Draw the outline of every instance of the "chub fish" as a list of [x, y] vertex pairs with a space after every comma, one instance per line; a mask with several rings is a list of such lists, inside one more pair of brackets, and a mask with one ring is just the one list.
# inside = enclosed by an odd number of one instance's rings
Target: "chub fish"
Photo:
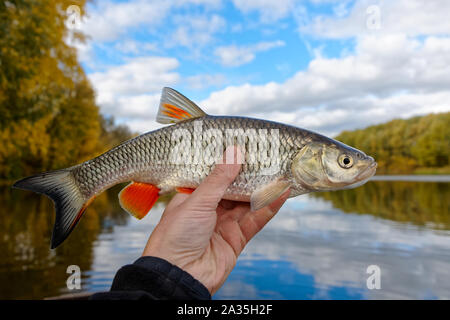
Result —
[[242, 153], [242, 167], [238, 176], [225, 192], [224, 199], [250, 202], [252, 210], [257, 210], [271, 203], [287, 190], [291, 188], [290, 197], [312, 192], [356, 187], [364, 183], [375, 174], [377, 164], [373, 158], [356, 149], [335, 140], [307, 130], [275, 122], [244, 117], [208, 115], [193, 102], [172, 88], [163, 88], [157, 119], [159, 123], [172, 124], [131, 139], [95, 158], [69, 168], [42, 173], [17, 181], [13, 187], [44, 194], [54, 201], [56, 214], [51, 245], [54, 249], [65, 240], [76, 225], [88, 206], [97, 195], [116, 184], [131, 181], [119, 194], [119, 201], [122, 208], [140, 220], [148, 213], [160, 195], [171, 192], [192, 192], [210, 172], [227, 146], [237, 145]]

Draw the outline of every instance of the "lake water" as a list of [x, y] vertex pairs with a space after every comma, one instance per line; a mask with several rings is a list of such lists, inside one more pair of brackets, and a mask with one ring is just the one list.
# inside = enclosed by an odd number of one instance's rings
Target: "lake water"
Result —
[[[357, 189], [301, 196], [289, 200], [274, 219], [248, 244], [227, 281], [213, 298], [220, 299], [450, 299], [450, 182], [441, 177], [440, 182], [422, 181], [409, 177], [404, 181], [371, 181]], [[45, 198], [31, 193], [3, 188], [0, 192], [2, 207], [0, 214], [0, 299], [36, 299], [74, 292], [91, 292], [108, 290], [115, 272], [123, 265], [130, 263], [139, 257], [151, 231], [159, 220], [164, 207], [163, 200], [141, 221], [135, 220], [118, 207], [117, 188], [97, 198], [66, 242], [56, 250], [49, 250], [53, 218], [52, 203]], [[82, 290], [68, 291], [66, 284], [68, 265], [78, 265], [82, 272]], [[381, 289], [367, 289], [367, 279], [372, 275], [366, 272], [370, 265], [379, 266]]]

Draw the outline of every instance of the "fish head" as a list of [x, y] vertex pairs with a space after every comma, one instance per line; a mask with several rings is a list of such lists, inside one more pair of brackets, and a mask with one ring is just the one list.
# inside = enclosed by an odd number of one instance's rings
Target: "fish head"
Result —
[[372, 157], [368, 156], [363, 152], [332, 139], [312, 141], [300, 149], [296, 155], [292, 163], [292, 172], [297, 183], [303, 187], [313, 191], [322, 191], [354, 188], [361, 185], [368, 181], [368, 179], [374, 175], [376, 171], [377, 164]]

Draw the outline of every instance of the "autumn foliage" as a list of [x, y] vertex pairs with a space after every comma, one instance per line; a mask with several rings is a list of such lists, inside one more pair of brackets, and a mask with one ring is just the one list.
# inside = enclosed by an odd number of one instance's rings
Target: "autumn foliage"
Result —
[[[77, 59], [76, 49], [67, 44], [68, 36], [83, 41], [83, 35], [68, 29], [66, 25], [66, 9], [73, 1], [42, 0], [38, 1], [26, 0], [0, 1], [0, 180], [8, 181], [38, 172], [70, 166], [88, 159], [130, 136], [130, 132], [126, 128], [114, 126], [112, 120], [102, 117], [96, 104], [94, 91]], [[86, 1], [76, 1], [83, 14]]]

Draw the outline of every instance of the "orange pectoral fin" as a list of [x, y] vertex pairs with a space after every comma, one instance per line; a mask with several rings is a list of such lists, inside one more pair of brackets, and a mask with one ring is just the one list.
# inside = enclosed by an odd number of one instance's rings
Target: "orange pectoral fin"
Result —
[[121, 191], [119, 194], [119, 201], [122, 208], [138, 219], [142, 219], [151, 209], [157, 200], [159, 196], [159, 189], [155, 186], [151, 184], [136, 182], [132, 182], [123, 189]]
[[177, 192], [182, 193], [190, 194], [196, 190], [192, 188], [177, 187], [176, 190]]

